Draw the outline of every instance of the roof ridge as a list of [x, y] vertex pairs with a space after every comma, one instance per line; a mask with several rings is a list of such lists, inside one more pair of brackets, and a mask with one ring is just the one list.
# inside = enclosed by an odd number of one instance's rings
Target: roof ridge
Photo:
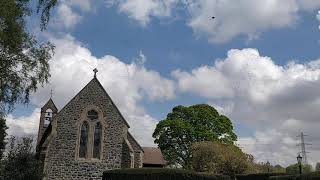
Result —
[[88, 83], [74, 96], [72, 96], [74, 97], [70, 99], [63, 107], [58, 113], [59, 115], [60, 113], [61, 112], [69, 105], [67, 104], [70, 104], [75, 98], [76, 97], [90, 84], [94, 79], [93, 77], [93, 79], [88, 82], [90, 83]]
[[123, 116], [119, 109], [118, 108], [115, 104], [112, 99], [102, 85], [99, 80], [95, 77], [92, 79], [96, 79], [97, 82], [101, 87], [110, 100], [112, 104], [120, 115], [123, 120], [128, 127], [129, 129], [130, 127], [130, 126], [126, 120]]
[[141, 147], [140, 143], [137, 142], [137, 141], [129, 131], [128, 132], [128, 136], [130, 136], [132, 138], [142, 151], [144, 151], [142, 145]]
[[44, 106], [49, 106], [50, 102], [53, 106], [54, 109], [55, 107], [55, 109], [58, 113], [58, 109], [52, 99], [51, 97], [41, 108], [42, 111], [42, 108], [46, 107]]

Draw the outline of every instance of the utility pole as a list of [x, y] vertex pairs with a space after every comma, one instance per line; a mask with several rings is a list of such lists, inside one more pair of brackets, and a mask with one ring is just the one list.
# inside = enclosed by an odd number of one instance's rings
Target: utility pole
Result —
[[296, 136], [300, 138], [300, 143], [301, 144], [297, 145], [301, 147], [301, 152], [303, 160], [303, 164], [306, 165], [308, 164], [307, 157], [307, 153], [310, 153], [306, 151], [306, 145], [312, 145], [309, 143], [305, 143], [304, 137], [308, 135], [305, 135], [302, 131], [299, 136]]
[[51, 100], [53, 96], [53, 90], [51, 88], [50, 95]]

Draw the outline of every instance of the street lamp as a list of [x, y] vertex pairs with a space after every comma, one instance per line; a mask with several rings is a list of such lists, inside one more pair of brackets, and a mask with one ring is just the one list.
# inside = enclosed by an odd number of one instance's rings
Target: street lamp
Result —
[[267, 168], [267, 172], [270, 173], [270, 162], [268, 161], [266, 162]]
[[302, 164], [301, 166], [302, 159], [302, 155], [301, 157], [300, 152], [297, 157], [297, 159], [299, 167], [299, 173], [301, 176], [302, 172]]

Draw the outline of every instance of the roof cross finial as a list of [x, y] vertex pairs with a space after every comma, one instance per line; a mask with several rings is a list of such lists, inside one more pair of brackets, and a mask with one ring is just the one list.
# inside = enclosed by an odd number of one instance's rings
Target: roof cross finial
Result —
[[93, 71], [94, 72], [94, 76], [96, 79], [96, 74], [98, 71], [96, 67]]

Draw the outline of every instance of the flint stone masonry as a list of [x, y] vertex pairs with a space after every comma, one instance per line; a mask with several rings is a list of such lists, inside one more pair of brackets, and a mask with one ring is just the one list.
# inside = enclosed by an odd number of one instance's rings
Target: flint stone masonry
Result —
[[122, 165], [121, 163], [122, 168], [130, 168], [131, 166], [131, 161], [130, 150], [126, 142], [124, 140], [123, 142], [122, 157]]
[[[95, 77], [55, 116], [51, 124], [53, 129], [47, 137], [38, 137], [45, 138], [45, 143], [39, 145], [42, 150], [39, 154], [45, 154], [44, 163], [44, 169], [45, 179], [101, 179], [104, 171], [113, 169], [130, 167], [131, 163], [130, 155], [130, 151], [126, 141], [130, 143], [135, 155], [134, 160], [135, 167], [141, 167], [143, 151], [139, 144], [135, 141], [131, 135], [127, 135], [129, 126], [100, 83]], [[100, 159], [86, 158], [78, 158], [80, 127], [84, 121], [88, 121], [90, 129], [88, 138], [92, 134], [95, 123], [99, 121], [102, 126], [102, 135]], [[99, 118], [93, 122], [85, 116], [87, 112], [93, 109], [99, 113]], [[88, 154], [93, 151], [88, 150]]]
[[143, 163], [142, 160], [143, 162], [143, 150], [141, 151], [142, 148], [138, 143], [129, 132], [128, 134], [128, 138], [129, 142], [131, 145], [134, 151], [134, 168], [141, 168]]

